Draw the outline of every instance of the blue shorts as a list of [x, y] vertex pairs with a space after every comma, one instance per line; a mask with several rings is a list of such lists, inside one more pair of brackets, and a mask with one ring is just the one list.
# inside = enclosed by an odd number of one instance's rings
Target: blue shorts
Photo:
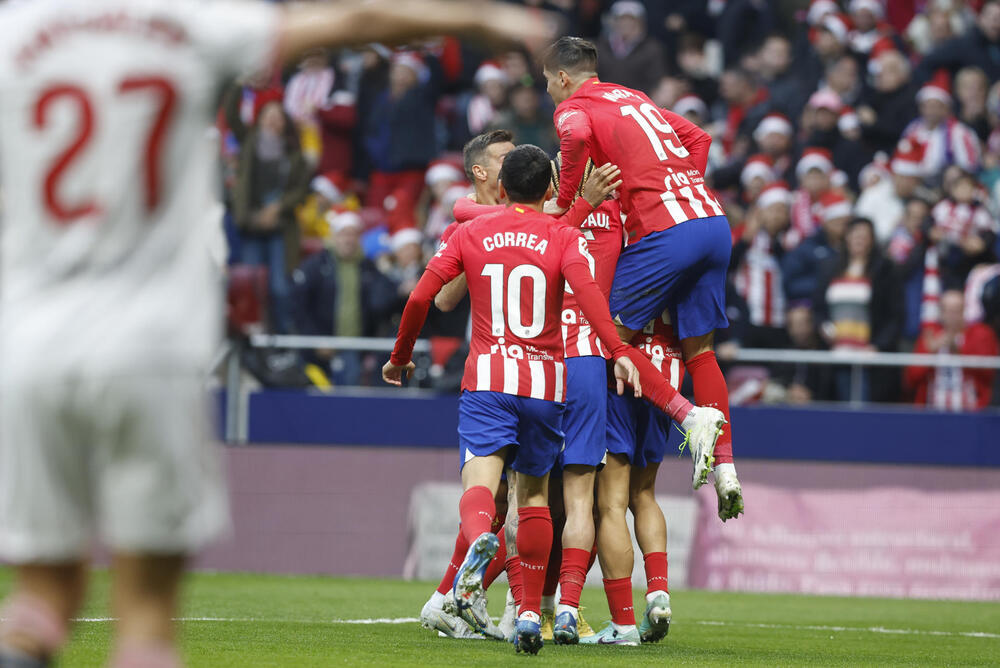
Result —
[[563, 430], [565, 434], [565, 446], [559, 458], [559, 468], [572, 465], [598, 466], [606, 453], [607, 387], [607, 367], [605, 358], [594, 356], [566, 358], [565, 363], [567, 372], [566, 391], [566, 409], [563, 421]]
[[506, 462], [514, 471], [537, 477], [543, 476], [551, 470], [557, 459], [563, 444], [562, 422], [565, 404], [489, 391], [463, 391], [459, 400], [459, 415], [458, 428], [460, 448], [460, 470], [472, 456], [488, 456], [509, 445]]
[[607, 420], [607, 442], [608, 452], [625, 455], [634, 468], [644, 468], [652, 463], [662, 462], [667, 449], [671, 422], [670, 418], [644, 401], [629, 395], [620, 396], [609, 392]]
[[730, 228], [725, 215], [691, 220], [652, 234], [623, 249], [618, 261], [610, 298], [610, 314], [628, 329], [641, 329], [668, 309], [679, 340], [703, 335], [728, 326], [725, 305], [726, 278], [732, 246]]

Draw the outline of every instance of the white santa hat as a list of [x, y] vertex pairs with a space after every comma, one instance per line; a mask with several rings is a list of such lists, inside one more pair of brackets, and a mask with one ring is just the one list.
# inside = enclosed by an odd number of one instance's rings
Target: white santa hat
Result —
[[780, 203], [786, 205], [790, 205], [792, 200], [792, 195], [787, 183], [783, 181], [776, 181], [766, 186], [761, 192], [756, 200], [756, 205], [760, 208], [765, 208], [770, 205]]
[[437, 162], [430, 166], [425, 175], [425, 182], [428, 186], [432, 186], [437, 183], [444, 182], [454, 183], [465, 180], [464, 172], [450, 163], [444, 162]]
[[907, 176], [922, 177], [924, 173], [923, 165], [924, 151], [923, 146], [906, 138], [899, 142], [890, 162], [890, 169], [892, 173], [902, 176]]
[[750, 157], [745, 164], [741, 171], [740, 178], [741, 184], [746, 188], [754, 178], [763, 178], [766, 183], [770, 183], [776, 179], [773, 169], [773, 162], [765, 155], [759, 154]]
[[849, 12], [853, 14], [863, 10], [868, 10], [878, 19], [884, 18], [885, 14], [885, 9], [879, 0], [851, 0], [849, 7]]
[[790, 137], [793, 133], [793, 126], [787, 117], [778, 113], [770, 113], [763, 118], [758, 124], [753, 133], [753, 138], [759, 143], [766, 134], [775, 133]]
[[813, 0], [807, 12], [807, 22], [811, 25], [816, 26], [827, 14], [840, 12], [840, 8], [834, 0]]
[[415, 228], [404, 228], [393, 234], [390, 240], [390, 248], [392, 252], [397, 252], [403, 247], [409, 244], [419, 244], [423, 242], [423, 234]]
[[352, 211], [347, 211], [336, 213], [331, 211], [327, 215], [327, 220], [330, 225], [331, 230], [336, 233], [353, 228], [360, 229], [364, 227], [362, 217], [357, 213]]
[[691, 94], [687, 94], [679, 98], [675, 103], [671, 110], [675, 113], [682, 116], [692, 112], [703, 118], [707, 115], [707, 106], [703, 100], [696, 96]]
[[818, 203], [820, 207], [821, 217], [824, 222], [838, 218], [849, 217], [852, 213], [852, 206], [849, 200], [836, 190], [831, 190], [821, 196]]
[[939, 70], [932, 78], [919, 89], [916, 95], [916, 99], [918, 103], [934, 99], [942, 102], [947, 105], [951, 105], [950, 83], [947, 71]]
[[848, 40], [850, 29], [850, 25], [846, 18], [838, 14], [829, 14], [823, 18], [820, 27], [827, 30], [842, 44], [846, 44]]
[[820, 148], [806, 148], [803, 153], [796, 166], [796, 175], [800, 180], [810, 169], [819, 169], [829, 175], [833, 170], [832, 156], [829, 150]]
[[837, 126], [841, 133], [847, 133], [856, 130], [860, 128], [860, 121], [858, 116], [852, 108], [848, 107], [844, 107], [841, 111], [838, 121]]
[[482, 64], [475, 72], [474, 81], [477, 87], [489, 81], [499, 81], [503, 83], [507, 83], [508, 79], [506, 72], [493, 62], [487, 61]]
[[425, 81], [429, 76], [429, 70], [421, 57], [416, 52], [410, 51], [402, 51], [395, 53], [392, 57], [392, 63], [410, 68], [416, 74], [418, 81]]
[[343, 194], [330, 178], [325, 175], [318, 175], [311, 180], [310, 184], [310, 188], [324, 198], [333, 202], [339, 202], [343, 200]]

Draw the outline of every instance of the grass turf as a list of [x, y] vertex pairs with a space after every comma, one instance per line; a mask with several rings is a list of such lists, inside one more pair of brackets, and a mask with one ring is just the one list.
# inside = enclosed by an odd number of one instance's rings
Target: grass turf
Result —
[[[344, 624], [332, 620], [415, 617], [435, 585], [387, 580], [235, 574], [196, 574], [189, 580], [181, 627], [184, 656], [190, 666], [241, 666], [419, 665], [424, 666], [507, 665], [513, 660], [541, 660], [550, 665], [601, 666], [658, 664], [787, 666], [1000, 665], [1000, 638], [948, 635], [965, 632], [1000, 634], [1000, 604], [677, 591], [671, 594], [674, 619], [669, 637], [660, 644], [637, 647], [545, 646], [538, 657], [516, 657], [511, 645], [488, 641], [458, 641], [440, 638], [416, 624]], [[107, 658], [112, 627], [109, 622], [80, 622], [59, 666], [100, 666]], [[107, 617], [108, 576], [97, 572], [83, 617]], [[598, 629], [609, 618], [602, 591], [586, 588], [583, 599], [587, 619]], [[498, 617], [501, 612], [504, 588], [497, 584], [489, 609]], [[10, 571], [0, 568], [0, 597], [10, 589]], [[876, 633], [869, 627], [915, 631], [911, 633]], [[636, 592], [637, 615], [643, 608], [642, 592]]]

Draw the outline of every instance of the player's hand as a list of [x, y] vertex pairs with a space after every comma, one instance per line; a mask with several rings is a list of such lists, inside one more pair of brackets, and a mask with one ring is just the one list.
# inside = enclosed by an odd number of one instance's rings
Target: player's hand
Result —
[[404, 373], [406, 378], [410, 379], [415, 368], [415, 364], [411, 361], [404, 365], [398, 366], [389, 361], [383, 366], [382, 375], [384, 381], [392, 385], [401, 386]]
[[615, 190], [623, 184], [620, 178], [621, 171], [618, 166], [610, 163], [605, 164], [593, 170], [584, 185], [582, 195], [587, 202], [594, 208], [598, 206]]
[[561, 216], [566, 210], [558, 205], [557, 200], [554, 198], [544, 202], [543, 207], [543, 213], [553, 216]]
[[623, 395], [625, 391], [625, 387], [626, 383], [632, 386], [635, 398], [642, 398], [642, 393], [639, 372], [633, 361], [626, 356], [622, 356], [615, 360], [614, 370], [614, 374], [616, 381], [617, 395]]

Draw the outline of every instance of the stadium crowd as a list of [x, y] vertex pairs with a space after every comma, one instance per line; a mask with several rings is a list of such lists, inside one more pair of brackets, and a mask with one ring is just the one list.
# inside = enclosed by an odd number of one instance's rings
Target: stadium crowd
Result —
[[[714, 136], [706, 179], [723, 203], [732, 228], [733, 247], [728, 302], [731, 325], [719, 345], [719, 357], [732, 359], [738, 347], [894, 351], [997, 355], [1000, 307], [1000, 0], [677, 0], [526, 0], [564, 15], [567, 33], [591, 38], [599, 45], [599, 77], [647, 92], [657, 105], [685, 116]], [[395, 335], [401, 311], [459, 200], [471, 192], [460, 152], [467, 140], [490, 129], [510, 129], [516, 143], [534, 143], [554, 156], [559, 146], [539, 66], [523, 51], [489, 54], [473, 45], [447, 39], [393, 50], [378, 44], [351, 51], [311, 53], [294, 68], [226, 90], [219, 116], [230, 249], [230, 325], [236, 333], [262, 328], [271, 332], [366, 337]], [[973, 410], [1000, 401], [990, 370], [891, 368], [865, 370], [863, 398], [874, 401], [913, 401], [951, 410]], [[851, 390], [849, 368], [774, 364], [730, 367], [729, 380], [734, 402], [846, 400]], [[296, 372], [275, 377], [273, 360], [256, 365], [271, 382], [311, 384], [378, 383], [379, 356], [319, 349], [290, 364]], [[422, 382], [436, 387], [457, 387], [463, 363], [468, 301], [450, 314], [434, 311], [423, 333], [432, 339], [431, 363]], [[260, 296], [261, 313], [245, 307], [248, 293]]]

